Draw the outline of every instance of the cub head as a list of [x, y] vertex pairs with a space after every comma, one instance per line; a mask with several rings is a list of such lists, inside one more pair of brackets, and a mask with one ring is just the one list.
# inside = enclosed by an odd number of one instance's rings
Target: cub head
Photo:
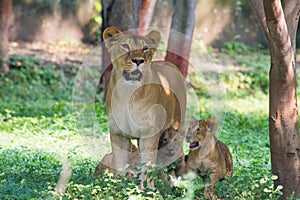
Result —
[[186, 140], [189, 144], [190, 150], [195, 150], [199, 148], [200, 148], [203, 143], [204, 139], [214, 134], [217, 128], [217, 121], [214, 119], [201, 120], [197, 120], [193, 117], [191, 117], [189, 121], [189, 128], [186, 136]]
[[142, 36], [130, 34], [123, 34], [118, 28], [114, 27], [109, 27], [104, 30], [103, 34], [103, 38], [105, 42], [105, 45], [109, 53], [110, 53], [114, 68], [116, 68], [120, 75], [124, 76], [126, 81], [141, 81], [143, 76], [143, 72], [147, 66], [151, 63], [153, 55], [160, 42], [161, 36], [158, 31], [153, 31], [149, 32], [146, 36]]
[[178, 156], [180, 152], [178, 151], [181, 150], [181, 149], [184, 137], [183, 135], [182, 135], [176, 130], [172, 128], [167, 128], [162, 134], [159, 140], [159, 145], [158, 147], [163, 154], [168, 157]]

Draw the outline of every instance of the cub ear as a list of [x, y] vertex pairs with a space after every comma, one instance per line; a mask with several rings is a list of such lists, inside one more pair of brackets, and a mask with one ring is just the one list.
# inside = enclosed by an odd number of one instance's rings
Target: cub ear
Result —
[[210, 133], [215, 133], [215, 132], [217, 129], [218, 124], [217, 120], [213, 119], [208, 119], [205, 121], [207, 126]]
[[154, 31], [154, 30], [150, 32], [144, 37], [147, 39], [148, 39], [149, 44], [151, 48], [155, 48], [155, 50], [158, 46], [160, 42], [161, 38], [161, 36], [159, 32], [158, 31]]
[[120, 37], [121, 35], [122, 37], [122, 31], [121, 31], [116, 27], [112, 26], [114, 27], [109, 27], [104, 30], [103, 35], [103, 39], [105, 42], [107, 48], [108, 48], [112, 45], [116, 43]]
[[191, 125], [195, 123], [197, 121], [194, 116], [191, 116], [189, 120], [189, 125]]

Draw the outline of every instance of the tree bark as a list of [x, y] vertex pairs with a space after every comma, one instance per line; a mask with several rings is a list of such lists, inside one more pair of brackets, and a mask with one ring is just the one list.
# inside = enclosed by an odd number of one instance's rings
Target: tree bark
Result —
[[297, 25], [299, 16], [299, 4], [297, 0], [284, 1], [283, 6], [280, 0], [264, 0], [263, 2], [259, 0], [249, 0], [249, 3], [258, 17], [262, 28], [268, 42], [271, 58], [270, 78], [269, 115], [269, 128], [272, 172], [279, 177], [275, 182], [275, 186], [283, 185], [283, 194], [281, 199], [286, 199], [294, 191], [296, 197], [300, 197], [300, 142], [298, 122], [298, 110], [296, 92], [295, 51]]
[[293, 48], [294, 56], [296, 59], [296, 37], [298, 24], [299, 20], [300, 10], [300, 2], [297, 0], [288, 0], [284, 1], [283, 2], [283, 8], [286, 22], [288, 31], [291, 41], [292, 46]]
[[[101, 0], [102, 6], [102, 11], [101, 15], [103, 20], [101, 29], [102, 33], [107, 27], [114, 26], [118, 27], [121, 31], [127, 31], [131, 29], [133, 30], [137, 30], [139, 23], [140, 9], [142, 4], [142, 0], [126, 0], [128, 1], [120, 0]], [[104, 97], [105, 97], [110, 78], [111, 71], [112, 69], [112, 65], [110, 60], [110, 56], [103, 44], [102, 47], [102, 75], [100, 79], [100, 89], [98, 93], [104, 92]]]
[[8, 38], [8, 34], [10, 23], [10, 18], [12, 7], [12, 0], [1, 0], [0, 3], [0, 73], [1, 73], [5, 74], [9, 72], [8, 57], [8, 44], [9, 39]]
[[146, 34], [146, 28], [148, 28], [150, 26], [152, 19], [155, 7], [157, 0], [142, 0], [142, 4], [140, 13], [139, 26], [139, 34], [144, 35]]
[[265, 39], [266, 39], [268, 44], [270, 43], [269, 32], [268, 28], [267, 27], [265, 14], [264, 10], [263, 1], [255, 0], [248, 0], [248, 2], [251, 8], [255, 14], [258, 19], [259, 24], [264, 35]]
[[171, 29], [170, 35], [168, 41], [168, 45], [167, 54], [165, 60], [170, 62], [176, 65], [180, 70], [185, 77], [187, 76], [189, 62], [188, 61], [190, 53], [195, 22], [195, 16], [196, 0], [190, 0], [186, 1], [180, 0], [174, 0], [174, 10], [172, 18]]

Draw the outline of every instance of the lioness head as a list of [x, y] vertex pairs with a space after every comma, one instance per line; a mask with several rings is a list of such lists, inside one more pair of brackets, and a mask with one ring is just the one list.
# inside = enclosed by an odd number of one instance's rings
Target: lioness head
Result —
[[159, 32], [155, 31], [152, 31], [145, 36], [134, 35], [130, 34], [123, 34], [120, 30], [115, 27], [109, 27], [104, 30], [103, 35], [103, 39], [105, 40], [105, 44], [108, 51], [110, 53], [114, 68], [118, 68], [117, 69], [120, 75], [123, 75], [126, 81], [141, 81], [143, 74], [144, 68], [148, 66], [151, 62], [156, 49], [160, 42], [161, 37]]
[[189, 128], [186, 136], [186, 140], [189, 144], [190, 150], [195, 150], [201, 147], [202, 144], [204, 140], [207, 136], [212, 136], [216, 130], [217, 126], [217, 121], [214, 119], [201, 120], [197, 120], [193, 117], [191, 117], [189, 121]]
[[161, 150], [164, 155], [165, 156], [169, 157], [173, 157], [174, 155], [178, 156], [179, 150], [181, 150], [182, 145], [184, 137], [179, 132], [172, 128], [167, 128], [162, 134], [159, 141], [159, 149], [163, 149]]

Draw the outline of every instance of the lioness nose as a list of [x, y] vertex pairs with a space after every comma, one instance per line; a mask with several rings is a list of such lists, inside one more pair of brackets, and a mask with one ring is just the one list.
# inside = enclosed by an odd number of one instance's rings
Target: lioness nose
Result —
[[134, 63], [138, 66], [143, 63], [144, 63], [144, 59], [131, 59], [133, 63]]

